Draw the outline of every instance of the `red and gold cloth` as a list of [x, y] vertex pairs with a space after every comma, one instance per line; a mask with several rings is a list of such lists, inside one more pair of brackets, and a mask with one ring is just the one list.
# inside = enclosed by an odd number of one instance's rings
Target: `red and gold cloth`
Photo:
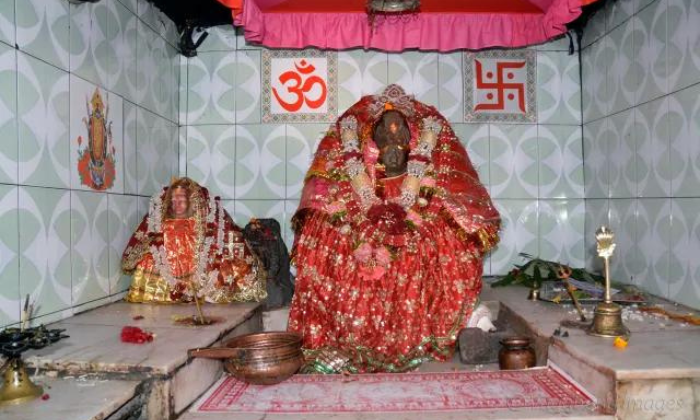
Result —
[[[395, 371], [408, 369], [427, 359], [442, 360], [453, 352], [457, 331], [465, 326], [477, 301], [482, 285], [483, 255], [498, 242], [500, 218], [467, 155], [448, 123], [434, 108], [405, 95], [399, 87], [392, 85], [381, 95], [364, 97], [347, 111], [321, 141], [306, 179], [299, 208], [293, 219], [296, 236], [292, 257], [297, 268], [296, 288], [289, 317], [289, 329], [303, 334], [305, 348], [312, 354], [314, 350], [339, 350], [350, 358], [351, 371]], [[411, 133], [410, 150], [416, 149], [422, 126], [429, 120], [438, 121], [442, 126], [437, 143], [429, 157], [428, 175], [421, 182], [420, 197], [406, 212], [412, 215], [390, 229], [380, 227], [376, 220], [401, 218], [404, 210], [394, 204], [403, 193], [404, 176], [384, 179], [376, 164], [379, 154], [372, 138], [373, 126], [385, 109], [396, 109], [404, 115]], [[343, 168], [348, 158], [341, 141], [341, 123], [349, 116], [354, 116], [357, 122], [362, 157], [366, 172], [382, 205], [366, 209]], [[374, 215], [378, 208], [384, 210], [384, 214]]]
[[222, 207], [219, 198], [210, 197], [208, 190], [186, 178], [175, 181], [173, 185], [184, 186], [189, 192], [190, 215], [185, 218], [169, 218], [168, 203], [170, 186], [152, 197], [149, 211], [129, 241], [122, 257], [122, 271], [134, 277], [126, 299], [131, 302], [191, 302], [195, 295], [210, 302], [225, 303], [236, 301], [259, 301], [266, 297], [265, 274], [261, 264], [245, 243], [241, 230]]

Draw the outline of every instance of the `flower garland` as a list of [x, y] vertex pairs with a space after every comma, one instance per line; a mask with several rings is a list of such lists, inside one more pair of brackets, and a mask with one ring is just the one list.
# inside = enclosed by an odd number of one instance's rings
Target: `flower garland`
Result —
[[[392, 246], [402, 246], [406, 240], [405, 235], [407, 227], [415, 229], [422, 224], [422, 216], [411, 208], [417, 203], [422, 207], [428, 204], [425, 199], [419, 199], [421, 187], [434, 187], [436, 182], [433, 175], [432, 152], [437, 144], [438, 137], [443, 127], [441, 121], [433, 117], [423, 118], [420, 137], [417, 146], [409, 152], [406, 177], [403, 181], [399, 197], [385, 203], [376, 194], [374, 186], [365, 166], [358, 135], [358, 122], [356, 117], [351, 115], [340, 121], [340, 135], [343, 153], [342, 158], [344, 174], [349, 178], [350, 185], [359, 198], [359, 210], [364, 217], [358, 228], [359, 236], [365, 240], [358, 243], [354, 255], [360, 265], [359, 270], [361, 277], [370, 280], [381, 278], [388, 268], [391, 260], [389, 251], [383, 244], [373, 248], [366, 240], [376, 239]], [[351, 210], [341, 198], [330, 203], [325, 207], [334, 218], [342, 218]]]

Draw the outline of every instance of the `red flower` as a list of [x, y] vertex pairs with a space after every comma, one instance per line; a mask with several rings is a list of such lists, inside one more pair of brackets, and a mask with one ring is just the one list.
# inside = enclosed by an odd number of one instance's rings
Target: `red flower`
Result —
[[406, 232], [406, 227], [405, 220], [407, 215], [405, 210], [398, 203], [389, 203], [387, 204], [378, 204], [371, 207], [368, 211], [367, 216], [370, 221], [384, 231], [390, 234], [398, 235]]
[[144, 343], [153, 341], [153, 334], [149, 332], [142, 330], [141, 328], [129, 326], [126, 326], [122, 329], [120, 337], [122, 342], [129, 343], [144, 344]]

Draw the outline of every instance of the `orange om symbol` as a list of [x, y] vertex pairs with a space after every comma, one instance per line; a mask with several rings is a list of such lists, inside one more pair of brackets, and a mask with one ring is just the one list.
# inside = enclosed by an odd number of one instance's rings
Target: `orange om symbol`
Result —
[[[288, 86], [286, 86], [289, 93], [296, 95], [296, 100], [293, 102], [288, 102], [281, 98], [277, 91], [277, 89], [273, 87], [272, 91], [278, 103], [288, 112], [295, 112], [299, 110], [305, 102], [310, 109], [315, 109], [320, 107], [325, 103], [327, 95], [327, 87], [325, 81], [318, 76], [314, 75], [308, 76], [317, 69], [303, 58], [298, 65], [295, 61], [294, 65], [297, 71], [290, 70], [281, 74], [278, 79], [283, 86], [289, 82], [293, 82]], [[321, 88], [321, 93], [318, 99], [310, 99], [305, 96], [317, 83]], [[307, 76], [304, 81], [304, 76]]]

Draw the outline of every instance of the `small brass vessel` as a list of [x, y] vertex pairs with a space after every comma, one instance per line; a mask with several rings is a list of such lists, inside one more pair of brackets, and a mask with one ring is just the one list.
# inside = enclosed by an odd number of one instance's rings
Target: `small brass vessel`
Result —
[[30, 379], [23, 361], [20, 357], [13, 357], [7, 362], [7, 366], [3, 375], [4, 382], [0, 389], [0, 406], [20, 404], [35, 399], [43, 394], [43, 388], [34, 384]]
[[539, 300], [540, 290], [539, 288], [532, 288], [529, 293], [527, 299], [531, 301], [535, 301]]
[[604, 337], [618, 337], [628, 335], [629, 331], [624, 325], [622, 319], [622, 310], [620, 306], [612, 301], [609, 268], [609, 260], [613, 253], [616, 246], [614, 242], [614, 233], [607, 226], [602, 226], [596, 231], [597, 249], [598, 256], [604, 259], [605, 281], [605, 289], [604, 300], [597, 305], [594, 311], [594, 320], [586, 332], [590, 335]]
[[520, 370], [534, 367], [536, 364], [536, 354], [534, 350], [530, 345], [530, 339], [524, 336], [506, 337], [500, 341], [502, 347], [499, 353], [499, 366], [501, 370]]

